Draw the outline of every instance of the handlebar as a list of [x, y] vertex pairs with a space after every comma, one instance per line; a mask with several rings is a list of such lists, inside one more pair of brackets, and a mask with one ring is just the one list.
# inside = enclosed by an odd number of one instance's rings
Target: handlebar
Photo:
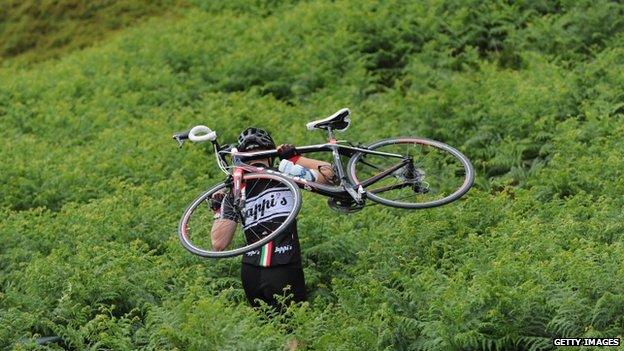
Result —
[[188, 139], [188, 135], [190, 131], [191, 130], [185, 130], [187, 131], [179, 132], [175, 132], [173, 135], [173, 139], [180, 140], [184, 140]]
[[189, 139], [194, 142], [208, 141], [215, 141], [217, 137], [217, 134], [209, 128], [203, 125], [199, 125], [194, 127], [190, 130], [188, 135]]
[[197, 125], [190, 129], [182, 132], [175, 132], [173, 135], [173, 139], [179, 143], [180, 149], [186, 139], [196, 142], [211, 141], [213, 146], [218, 166], [224, 173], [229, 174], [227, 170], [228, 164], [224, 157], [222, 152], [229, 152], [232, 148], [232, 146], [228, 145], [222, 148], [217, 141], [217, 133], [206, 126], [202, 125]]
[[181, 148], [184, 142], [184, 141], [188, 139], [188, 137], [190, 130], [185, 130], [187, 131], [178, 132], [174, 132], [173, 136], [172, 138], [178, 142], [179, 146]]
[[214, 143], [217, 137], [217, 134], [209, 128], [203, 125], [198, 125], [186, 131], [179, 132], [175, 132], [172, 137], [173, 139], [177, 141], [181, 148], [185, 140], [190, 140], [194, 142], [210, 141]]

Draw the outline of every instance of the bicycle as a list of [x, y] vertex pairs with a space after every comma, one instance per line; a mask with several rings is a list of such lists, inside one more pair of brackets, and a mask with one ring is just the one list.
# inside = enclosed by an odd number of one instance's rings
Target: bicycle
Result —
[[[308, 130], [326, 130], [328, 137], [327, 143], [295, 147], [301, 155], [316, 152], [331, 152], [335, 185], [322, 184], [283, 174], [273, 169], [250, 164], [255, 160], [274, 158], [278, 156], [277, 150], [265, 150], [253, 152], [239, 152], [234, 145], [219, 145], [216, 132], [200, 124], [185, 132], [174, 133], [173, 138], [182, 146], [185, 140], [196, 142], [211, 141], [218, 167], [227, 175], [226, 181], [219, 183], [196, 198], [185, 210], [178, 227], [178, 235], [183, 247], [192, 253], [203, 257], [214, 258], [230, 257], [252, 252], [275, 238], [294, 221], [301, 207], [301, 188], [329, 198], [329, 206], [346, 214], [361, 210], [368, 200], [387, 206], [408, 209], [421, 209], [445, 205], [462, 197], [474, 183], [475, 171], [469, 159], [453, 147], [438, 141], [416, 137], [404, 137], [379, 140], [368, 145], [357, 145], [344, 140], [337, 140], [334, 132], [345, 132], [351, 123], [349, 109], [345, 108], [328, 117], [305, 124]], [[217, 219], [212, 202], [213, 195], [225, 191], [228, 195], [223, 200], [234, 209], [240, 224], [237, 230], [244, 231], [246, 218], [257, 217], [259, 212], [266, 218], [263, 228], [268, 228], [260, 235], [256, 235], [257, 242], [249, 243], [244, 240], [244, 235], [235, 234], [236, 240], [224, 251], [209, 250], [201, 247], [209, 236], [213, 221]], [[246, 197], [246, 184], [268, 184], [262, 192], [278, 188], [281, 193], [259, 203]], [[349, 157], [346, 170], [341, 157]], [[191, 234], [204, 234], [197, 237], [191, 242]], [[226, 160], [231, 157], [231, 164]]]

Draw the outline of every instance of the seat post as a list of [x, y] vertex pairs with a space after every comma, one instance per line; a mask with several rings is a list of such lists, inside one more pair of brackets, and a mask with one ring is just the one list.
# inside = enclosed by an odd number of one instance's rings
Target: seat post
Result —
[[331, 128], [332, 127], [328, 127], [327, 129], [328, 133], [329, 140], [335, 139], [334, 138], [334, 134]]

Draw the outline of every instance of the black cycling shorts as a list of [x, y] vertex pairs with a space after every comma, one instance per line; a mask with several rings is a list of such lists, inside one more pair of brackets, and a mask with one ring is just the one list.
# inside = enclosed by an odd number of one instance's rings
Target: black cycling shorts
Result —
[[[305, 301], [306, 297], [305, 284], [303, 270], [301, 264], [280, 265], [269, 267], [263, 267], [246, 264], [242, 264], [241, 273], [242, 284], [248, 300], [251, 305], [255, 307], [259, 306], [257, 299], [264, 301], [270, 306], [276, 308], [280, 307], [274, 295], [284, 296], [287, 295], [293, 295], [290, 302], [296, 302]], [[286, 286], [290, 286], [290, 289], [283, 291]]]

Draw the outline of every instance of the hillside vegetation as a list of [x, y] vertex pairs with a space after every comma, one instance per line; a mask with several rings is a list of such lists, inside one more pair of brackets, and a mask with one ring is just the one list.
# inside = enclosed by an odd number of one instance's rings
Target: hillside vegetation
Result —
[[[0, 72], [0, 218], [0, 348], [19, 350], [280, 350], [294, 337], [302, 350], [550, 350], [553, 337], [624, 337], [624, 160], [624, 4], [613, 1], [440, 1], [240, 1], [220, 2], [191, 1], [184, 9], [171, 2], [141, 2], [137, 12], [157, 14], [77, 51], [72, 45], [52, 50], [59, 59], [45, 60], [51, 47], [37, 44], [32, 65], [9, 57]], [[478, 173], [475, 187], [460, 201], [434, 210], [406, 211], [373, 206], [346, 217], [331, 211], [322, 197], [306, 194], [298, 222], [310, 301], [271, 319], [247, 305], [239, 279], [240, 259], [202, 260], [184, 251], [176, 237], [177, 222], [188, 202], [223, 177], [204, 146], [188, 145], [178, 150], [170, 134], [200, 123], [217, 130], [222, 141], [233, 141], [240, 130], [251, 125], [266, 127], [278, 142], [309, 143], [322, 141], [322, 134], [305, 131], [305, 122], [330, 115], [341, 107], [351, 107], [353, 124], [343, 137], [364, 143], [391, 136], [414, 135], [440, 140], [458, 148], [472, 160]], [[6, 57], [9, 38], [15, 48], [30, 42], [3, 31], [0, 40]], [[63, 27], [64, 39], [91, 35], [76, 28]], [[63, 341], [37, 347], [37, 337], [57, 335]], [[93, 17], [112, 22], [119, 12], [96, 12]], [[35, 26], [31, 17], [22, 17], [24, 28]], [[19, 15], [17, 5], [2, 16]]]
[[3, 0], [0, 15], [0, 59], [12, 58], [20, 63], [39, 62], [47, 59], [60, 57], [70, 51], [89, 46], [111, 34], [116, 30], [129, 26], [146, 17], [163, 14], [167, 10], [175, 10], [174, 6], [185, 6], [185, 2], [173, 0], [142, 1], [130, 0], [103, 0], [87, 1], [71, 0], [39, 1]]

